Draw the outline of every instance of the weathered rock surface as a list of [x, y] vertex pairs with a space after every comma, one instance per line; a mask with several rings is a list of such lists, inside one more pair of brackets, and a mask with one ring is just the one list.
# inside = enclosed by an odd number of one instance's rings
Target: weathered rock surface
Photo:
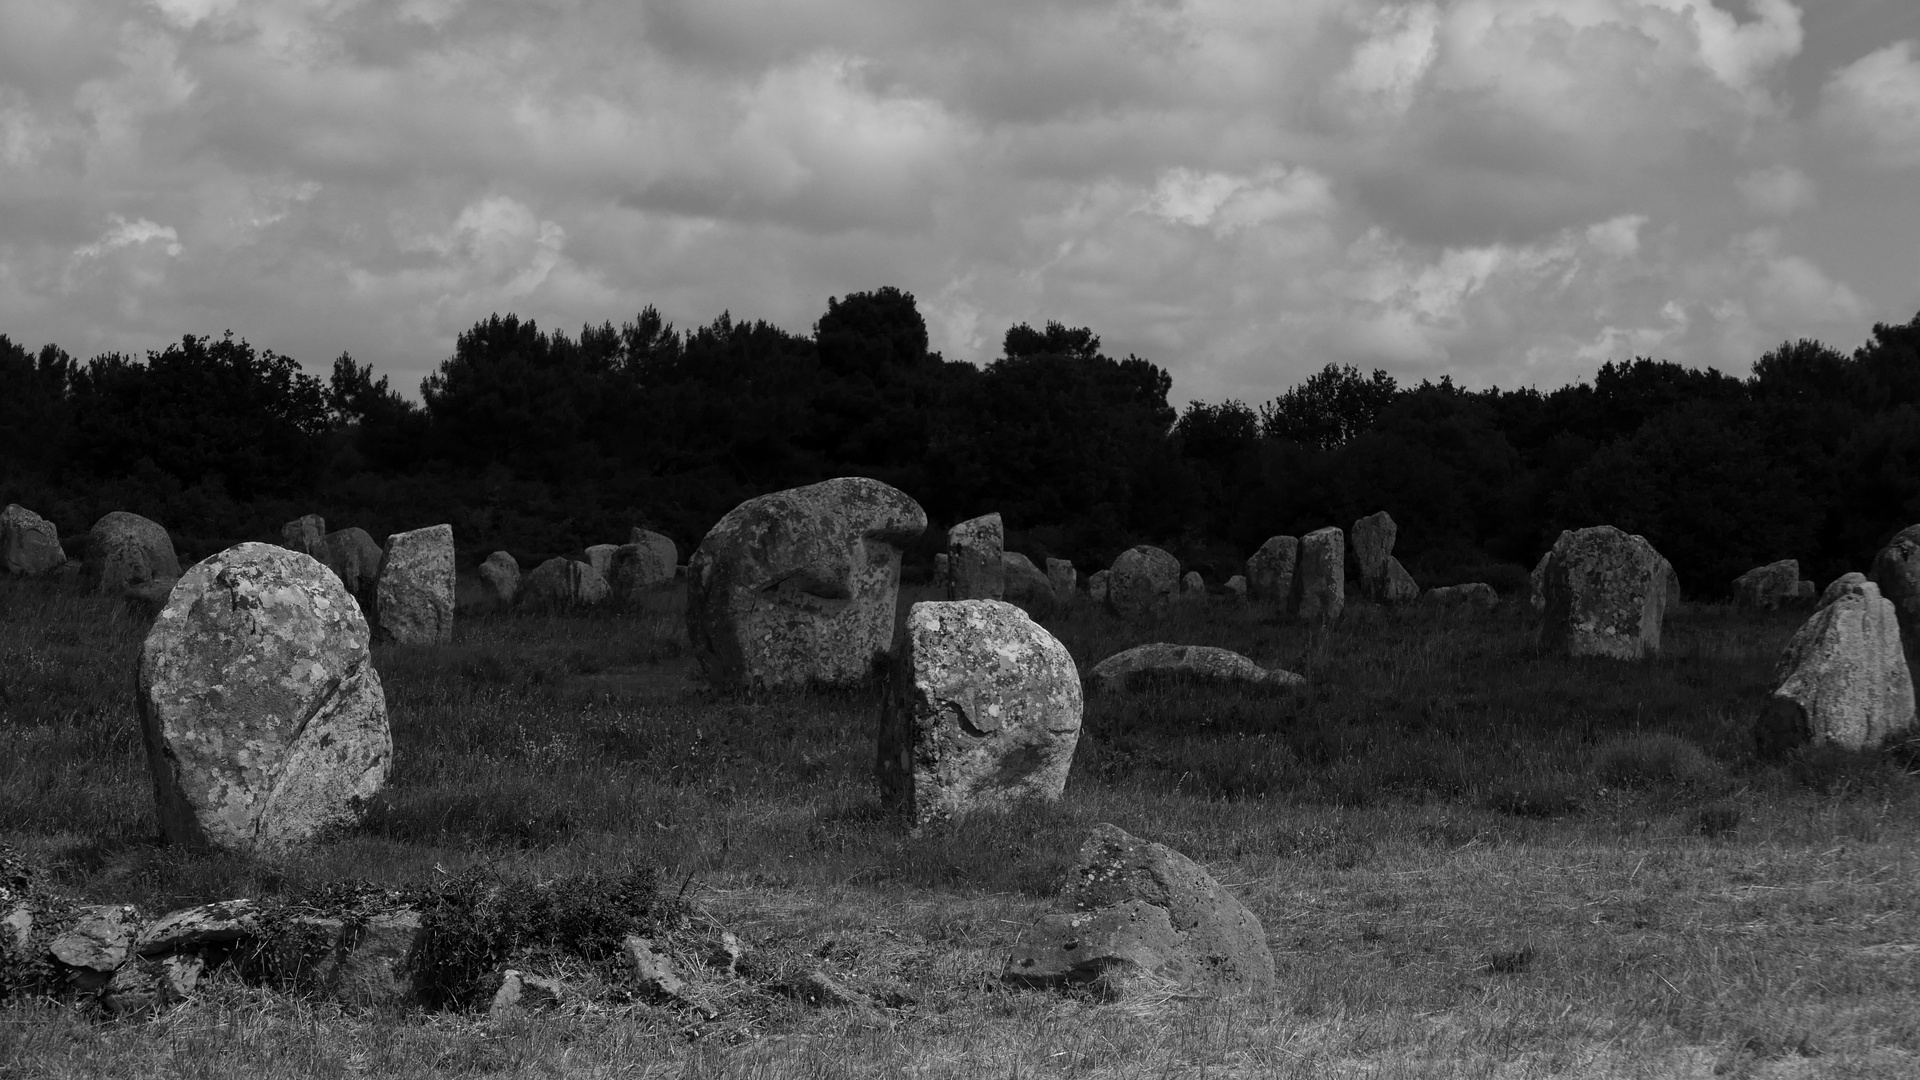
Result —
[[1223, 587], [1235, 600], [1245, 602], [1248, 598], [1248, 579], [1243, 575], [1233, 575], [1225, 582]]
[[906, 814], [915, 824], [1030, 800], [1055, 800], [1063, 791], [1082, 721], [1083, 693], [1075, 664], [1064, 646], [1017, 607], [1001, 601], [916, 602], [909, 611], [902, 643], [893, 665], [877, 744], [876, 775], [883, 804]]
[[320, 515], [308, 514], [285, 524], [281, 530], [283, 546], [325, 562], [326, 522]]
[[995, 512], [962, 522], [949, 529], [947, 551], [949, 562], [948, 600], [986, 599], [999, 600], [1005, 596], [1004, 530], [1001, 515]]
[[121, 594], [120, 599], [123, 610], [132, 621], [149, 624], [164, 609], [178, 578], [161, 578], [128, 586]]
[[942, 552], [934, 554], [934, 563], [933, 572], [930, 584], [937, 588], [944, 589], [948, 588], [950, 577], [950, 556], [946, 553]]
[[[1530, 574], [1530, 585], [1529, 604], [1537, 614], [1545, 611], [1545, 574], [1553, 556], [1553, 549], [1549, 548], [1539, 559]], [[1563, 530], [1561, 538], [1567, 537], [1571, 531]]]
[[1420, 597], [1421, 589], [1395, 556], [1388, 556], [1384, 561], [1380, 580], [1373, 588], [1372, 595], [1376, 602], [1391, 605], [1401, 605], [1414, 602]]
[[18, 504], [8, 504], [0, 514], [0, 572], [22, 575], [37, 575], [54, 571], [67, 561], [60, 545], [57, 526]]
[[49, 954], [67, 969], [67, 982], [76, 989], [91, 990], [104, 986], [129, 956], [136, 927], [137, 911], [125, 905], [94, 905], [82, 908], [73, 924], [50, 941]]
[[159, 579], [181, 577], [181, 569], [169, 535], [161, 525], [135, 514], [115, 510], [97, 521], [89, 531], [85, 564], [87, 576], [99, 594], [113, 596], [121, 594], [127, 587]]
[[665, 535], [639, 527], [631, 527], [628, 543], [641, 546], [647, 550], [648, 586], [669, 584], [673, 579], [673, 571], [679, 565], [679, 552], [673, 540]]
[[1181, 584], [1180, 598], [1185, 600], [1204, 601], [1207, 597], [1207, 588], [1203, 577], [1196, 571], [1189, 571], [1182, 575]]
[[522, 582], [522, 573], [517, 560], [507, 551], [494, 551], [479, 567], [478, 574], [488, 593], [498, 605], [511, 606], [518, 596]]
[[1290, 613], [1309, 622], [1330, 624], [1338, 621], [1345, 608], [1345, 539], [1342, 530], [1330, 526], [1309, 533], [1300, 539], [1299, 559], [1294, 576]]
[[1003, 557], [1004, 599], [1020, 604], [1038, 617], [1047, 617], [1054, 613], [1058, 604], [1050, 579], [1025, 555], [1017, 552], [1004, 552]]
[[1292, 600], [1294, 578], [1299, 556], [1299, 539], [1291, 536], [1275, 536], [1268, 539], [1247, 561], [1247, 575], [1250, 598], [1285, 608]]
[[501, 983], [490, 1003], [489, 1016], [500, 1019], [519, 1013], [552, 1009], [564, 1003], [566, 996], [566, 987], [559, 979], [510, 969], [502, 972]]
[[[1668, 560], [1662, 557], [1661, 562], [1665, 584], [1663, 618], [1670, 616], [1678, 609], [1682, 599], [1681, 585], [1677, 572]], [[1809, 582], [1807, 588], [1812, 589]], [[1810, 595], [1805, 599], [1811, 599]]]
[[1106, 603], [1115, 615], [1131, 619], [1164, 613], [1179, 590], [1181, 577], [1180, 564], [1174, 556], [1164, 550], [1148, 545], [1138, 545], [1121, 554], [1108, 571]]
[[591, 564], [556, 556], [540, 564], [523, 580], [520, 605], [533, 609], [554, 609], [597, 604], [607, 599], [611, 588]]
[[1133, 647], [1108, 657], [1091, 668], [1086, 679], [1093, 688], [1101, 690], [1124, 689], [1139, 682], [1161, 679], [1274, 686], [1299, 686], [1306, 682], [1300, 675], [1280, 669], [1266, 669], [1241, 654], [1217, 647], [1153, 643]]
[[363, 529], [356, 526], [328, 533], [324, 539], [324, 557], [318, 555], [361, 605], [364, 613], [374, 611], [375, 585], [385, 550]]
[[1074, 596], [1078, 587], [1078, 573], [1070, 560], [1046, 558], [1046, 575], [1058, 601], [1067, 602]]
[[584, 561], [600, 575], [603, 581], [611, 582], [614, 557], [619, 545], [606, 544], [590, 545], [585, 550], [586, 559]]
[[1088, 581], [1088, 590], [1089, 598], [1094, 602], [1103, 604], [1107, 601], [1109, 594], [1110, 570], [1100, 570], [1089, 576]]
[[687, 624], [693, 651], [708, 680], [715, 686], [804, 687], [811, 683], [844, 685], [866, 680], [892, 649], [902, 547], [926, 530], [926, 514], [912, 498], [886, 484], [866, 478], [841, 478], [748, 500], [727, 514], [705, 537], [688, 566]]
[[1905, 646], [1910, 651], [1920, 650], [1920, 525], [1913, 525], [1902, 530], [1875, 556], [1869, 577], [1878, 587], [1883, 598], [1893, 604]]
[[1029, 986], [1086, 985], [1109, 996], [1124, 996], [1136, 981], [1171, 985], [1189, 993], [1226, 997], [1266, 993], [1276, 985], [1274, 964], [1260, 920], [1201, 867], [1164, 845], [1143, 841], [1109, 824], [1098, 824], [1080, 853], [1059, 899], [1064, 912], [1043, 917], [1013, 950], [1002, 973], [1006, 981]]
[[616, 549], [611, 556], [611, 572], [606, 579], [613, 594], [623, 601], [632, 601], [651, 591], [671, 586], [675, 579], [674, 549], [670, 539], [655, 533], [645, 533], [652, 540], [631, 542]]
[[1775, 669], [1779, 683], [1772, 696], [1779, 714], [1789, 719], [1799, 737], [1815, 743], [1834, 743], [1849, 749], [1866, 749], [1915, 726], [1915, 701], [1911, 675], [1904, 653], [1894, 606], [1881, 595], [1877, 585], [1856, 572], [1836, 580], [1822, 596], [1820, 609], [1794, 634]]
[[243, 898], [206, 904], [174, 911], [145, 926], [135, 938], [133, 948], [137, 955], [150, 958], [213, 946], [230, 945], [258, 933], [259, 905], [252, 900]]
[[1664, 560], [1645, 539], [1606, 525], [1563, 532], [1546, 562], [1542, 578], [1544, 604], [1541, 640], [1545, 646], [1576, 656], [1604, 656], [1622, 659], [1637, 659], [1659, 650], [1666, 605], [1666, 581]]
[[375, 584], [378, 632], [382, 640], [403, 644], [443, 644], [451, 640], [454, 612], [454, 550], [452, 526], [444, 524], [389, 535]]
[[392, 754], [384, 695], [369, 656], [367, 623], [340, 583], [315, 560], [271, 544], [244, 543], [196, 564], [183, 578], [146, 638], [139, 662], [138, 699], [161, 829], [173, 843], [248, 853], [275, 852], [354, 821], [385, 782]]
[[1749, 570], [1733, 581], [1733, 591], [1736, 604], [1740, 607], [1769, 610], [1794, 603], [1799, 595], [1800, 570], [1797, 560], [1786, 559]]
[[1355, 521], [1351, 535], [1353, 555], [1359, 576], [1359, 584], [1362, 595], [1377, 602], [1389, 602], [1382, 593], [1388, 587], [1388, 572], [1387, 561], [1391, 556], [1397, 536], [1397, 525], [1388, 513], [1380, 511]]
[[1469, 583], [1430, 589], [1420, 595], [1419, 602], [1423, 605], [1446, 608], [1469, 607], [1484, 611], [1493, 609], [1498, 603], [1499, 598], [1495, 590], [1487, 583]]

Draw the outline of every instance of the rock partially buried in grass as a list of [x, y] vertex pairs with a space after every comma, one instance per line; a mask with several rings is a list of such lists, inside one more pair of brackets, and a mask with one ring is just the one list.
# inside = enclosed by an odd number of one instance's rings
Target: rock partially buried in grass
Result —
[[390, 535], [376, 580], [376, 607], [379, 634], [382, 640], [411, 645], [444, 644], [451, 640], [454, 612], [454, 547], [452, 526], [444, 524]]
[[1042, 917], [1011, 952], [1002, 974], [1006, 982], [1037, 987], [1083, 985], [1107, 996], [1125, 996], [1135, 985], [1169, 985], [1186, 993], [1226, 998], [1271, 992], [1275, 981], [1274, 963], [1260, 920], [1201, 867], [1166, 846], [1141, 840], [1112, 825], [1098, 824], [1081, 850], [1059, 899], [1065, 911]]
[[1540, 633], [1543, 646], [1575, 656], [1601, 656], [1636, 660], [1659, 651], [1666, 606], [1667, 563], [1646, 540], [1608, 525], [1563, 532], [1546, 560], [1542, 574], [1543, 620]]
[[385, 782], [392, 752], [384, 695], [368, 654], [368, 628], [358, 606], [334, 576], [313, 559], [274, 545], [246, 542], [190, 568], [156, 620], [140, 652], [138, 699], [161, 830], [174, 843], [246, 853], [276, 852], [353, 821]]
[[803, 688], [811, 684], [850, 685], [868, 680], [890, 650], [894, 635], [902, 546], [926, 531], [925, 511], [905, 493], [878, 481], [852, 476], [750, 499], [725, 515], [705, 537], [689, 563], [686, 623], [693, 652], [708, 681], [716, 687]]
[[1267, 670], [1243, 655], [1218, 647], [1154, 643], [1136, 646], [1102, 660], [1088, 672], [1088, 682], [1097, 690], [1119, 690], [1152, 679], [1182, 680], [1213, 683], [1284, 687], [1304, 685], [1305, 680], [1297, 674], [1279, 669]]
[[170, 536], [158, 523], [132, 513], [117, 511], [106, 514], [88, 532], [86, 571], [97, 592], [107, 596], [119, 595], [129, 587], [156, 580], [181, 577], [181, 570]]
[[1828, 587], [1818, 611], [1794, 634], [1775, 669], [1779, 684], [1772, 696], [1775, 708], [1797, 739], [1818, 743], [1830, 742], [1852, 750], [1866, 749], [1915, 726], [1914, 691], [1893, 604], [1882, 597], [1877, 586], [1859, 573], [1849, 573]]
[[1075, 666], [1066, 648], [1016, 606], [1000, 601], [919, 602], [911, 606], [883, 709], [877, 748], [876, 773], [883, 804], [906, 814], [916, 824], [957, 816], [976, 809], [1004, 807], [1031, 800], [1055, 801], [1062, 794], [1081, 725], [1084, 698]]

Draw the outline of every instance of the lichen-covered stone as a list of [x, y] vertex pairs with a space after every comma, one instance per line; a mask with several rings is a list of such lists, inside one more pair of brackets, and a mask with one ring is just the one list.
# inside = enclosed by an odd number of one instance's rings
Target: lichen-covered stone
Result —
[[55, 525], [31, 511], [16, 504], [8, 504], [0, 514], [0, 572], [21, 575], [40, 575], [57, 569], [67, 561]]
[[522, 572], [516, 559], [507, 551], [494, 551], [479, 567], [478, 574], [489, 595], [499, 605], [510, 606], [517, 600], [522, 582]]
[[1628, 534], [1608, 525], [1563, 532], [1551, 552], [1543, 574], [1544, 607], [1541, 640], [1544, 646], [1576, 656], [1605, 656], [1620, 659], [1637, 659], [1659, 650], [1666, 605], [1665, 559], [1642, 537]]
[[181, 570], [170, 536], [158, 523], [129, 512], [113, 511], [100, 518], [89, 531], [86, 560], [86, 571], [98, 594], [116, 597], [132, 586], [159, 579], [181, 577]]
[[948, 530], [948, 551], [949, 563], [948, 600], [984, 599], [999, 600], [1005, 596], [1004, 530], [1001, 515], [995, 512], [961, 522]]
[[354, 821], [385, 782], [392, 754], [384, 695], [369, 656], [367, 622], [340, 582], [315, 560], [274, 545], [246, 542], [194, 565], [182, 579], [146, 638], [139, 661], [138, 698], [161, 829], [175, 843], [247, 853], [278, 851]]
[[1030, 986], [1082, 985], [1111, 996], [1125, 996], [1138, 979], [1205, 996], [1232, 997], [1270, 992], [1275, 986], [1275, 966], [1260, 920], [1197, 864], [1164, 845], [1143, 841], [1112, 825], [1098, 824], [1082, 849], [1060, 896], [1061, 912], [1041, 918], [1016, 944], [1002, 972], [1005, 981]]
[[912, 498], [887, 484], [865, 478], [841, 478], [755, 498], [727, 513], [706, 536], [688, 564], [687, 628], [695, 657], [709, 682], [720, 687], [799, 688], [812, 684], [845, 685], [867, 680], [892, 649], [902, 547], [926, 530], [926, 514]]
[[1733, 580], [1733, 594], [1737, 606], [1765, 610], [1771, 610], [1793, 603], [1797, 599], [1800, 570], [1796, 559], [1784, 559], [1748, 571]]
[[1299, 558], [1293, 580], [1293, 598], [1289, 613], [1312, 623], [1329, 624], [1339, 621], [1345, 607], [1345, 536], [1339, 528], [1329, 526], [1309, 533], [1300, 539]]
[[376, 605], [378, 632], [382, 640], [411, 645], [445, 644], [451, 640], [454, 615], [454, 547], [452, 526], [444, 524], [389, 535], [376, 580]]
[[1878, 586], [1857, 572], [1834, 581], [1822, 596], [1820, 609], [1794, 634], [1776, 667], [1777, 686], [1772, 695], [1777, 710], [1792, 720], [1799, 738], [1816, 743], [1832, 743], [1855, 750], [1874, 747], [1887, 737], [1912, 729], [1915, 721], [1914, 690], [1893, 605], [1881, 595]]
[[240, 898], [176, 910], [143, 927], [134, 942], [134, 950], [139, 956], [151, 958], [188, 950], [231, 944], [258, 933], [259, 904], [250, 899]]
[[1004, 599], [1020, 604], [1038, 617], [1048, 617], [1056, 610], [1058, 600], [1050, 580], [1026, 555], [1016, 552], [1004, 552], [1003, 557]]
[[1120, 554], [1108, 571], [1106, 603], [1112, 612], [1122, 618], [1135, 619], [1164, 613], [1180, 589], [1181, 577], [1180, 563], [1172, 554], [1151, 545], [1140, 545]]
[[909, 611], [903, 640], [893, 666], [878, 737], [876, 773], [883, 803], [919, 823], [1024, 801], [1057, 799], [1063, 791], [1082, 721], [1083, 693], [1073, 659], [1063, 645], [1016, 606], [999, 601], [916, 602]]
[[137, 926], [137, 913], [133, 908], [122, 905], [95, 905], [82, 908], [72, 925], [52, 939], [49, 948], [50, 956], [65, 969], [68, 984], [78, 990], [94, 990], [104, 986], [128, 959]]
[[1299, 539], [1291, 536], [1275, 536], [1268, 539], [1247, 561], [1247, 577], [1250, 597], [1254, 600], [1283, 607], [1291, 603], [1294, 578], [1299, 555]]
[[1302, 676], [1280, 669], [1266, 669], [1243, 655], [1219, 647], [1155, 643], [1135, 646], [1102, 660], [1089, 671], [1087, 681], [1098, 689], [1121, 689], [1139, 680], [1170, 679], [1268, 686], [1295, 686], [1305, 684]]
[[1351, 535], [1353, 554], [1359, 577], [1359, 584], [1362, 595], [1376, 602], [1386, 603], [1403, 601], [1390, 601], [1383, 593], [1389, 584], [1387, 560], [1391, 557], [1397, 534], [1397, 525], [1386, 511], [1380, 511], [1355, 521]]
[[325, 520], [320, 515], [308, 514], [282, 525], [282, 545], [291, 550], [308, 555], [325, 562], [325, 547], [327, 532]]
[[540, 564], [524, 580], [520, 596], [521, 606], [532, 609], [553, 609], [597, 604], [606, 600], [610, 593], [609, 585], [593, 566], [581, 561], [555, 557]]

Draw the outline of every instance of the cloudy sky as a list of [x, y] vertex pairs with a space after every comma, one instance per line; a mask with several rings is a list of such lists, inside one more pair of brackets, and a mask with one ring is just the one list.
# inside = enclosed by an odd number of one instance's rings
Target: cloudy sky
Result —
[[1911, 0], [933, 0], [62, 0], [0, 0], [0, 330], [32, 348], [51, 340], [84, 357], [228, 329], [323, 372], [345, 350], [413, 389], [474, 320], [509, 310], [553, 328], [627, 319], [650, 302], [684, 328], [728, 310], [806, 333], [830, 296], [892, 284], [916, 293], [936, 346], [950, 358], [990, 361], [1010, 323], [1053, 319], [1094, 328], [1115, 356], [1136, 351], [1173, 371], [1176, 399], [1267, 399], [1331, 360], [1478, 385], [1563, 385], [1608, 360], [1648, 355], [1739, 372], [1779, 340], [1813, 336], [1851, 350], [1875, 321], [1908, 321], [1920, 308], [1920, 7]]

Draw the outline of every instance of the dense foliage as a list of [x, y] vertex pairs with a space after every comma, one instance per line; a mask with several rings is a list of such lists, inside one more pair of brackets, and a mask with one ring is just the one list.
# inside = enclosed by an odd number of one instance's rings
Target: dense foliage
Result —
[[622, 538], [634, 523], [669, 533], [686, 552], [728, 508], [753, 495], [843, 474], [875, 476], [914, 494], [933, 518], [924, 556], [951, 522], [999, 509], [1017, 549], [1101, 566], [1131, 542], [1159, 542], [1217, 581], [1270, 534], [1302, 532], [1386, 508], [1400, 524], [1399, 554], [1424, 585], [1477, 578], [1510, 582], [1565, 528], [1607, 522], [1650, 537], [1696, 593], [1715, 594], [1747, 567], [1792, 556], [1816, 579], [1863, 567], [1893, 531], [1920, 519], [1920, 322], [1878, 326], [1850, 356], [1815, 341], [1787, 342], [1758, 359], [1747, 378], [1645, 358], [1603, 365], [1591, 381], [1553, 390], [1465, 390], [1447, 379], [1403, 387], [1387, 374], [1331, 365], [1270, 402], [1168, 405], [1171, 377], [1147, 359], [1109, 357], [1090, 328], [1012, 326], [998, 358], [982, 368], [933, 353], [912, 295], [884, 288], [830, 300], [811, 337], [729, 315], [681, 332], [649, 306], [630, 322], [551, 332], [509, 314], [476, 322], [410, 401], [345, 354], [323, 384], [291, 359], [232, 338], [188, 337], [141, 360], [111, 353], [81, 364], [53, 344], [33, 353], [0, 335], [0, 498], [30, 506], [74, 538], [105, 510], [132, 509], [168, 524], [184, 554], [197, 557], [241, 538], [275, 536], [280, 522], [309, 511], [375, 533], [450, 520], [468, 562], [503, 547], [528, 560]]

